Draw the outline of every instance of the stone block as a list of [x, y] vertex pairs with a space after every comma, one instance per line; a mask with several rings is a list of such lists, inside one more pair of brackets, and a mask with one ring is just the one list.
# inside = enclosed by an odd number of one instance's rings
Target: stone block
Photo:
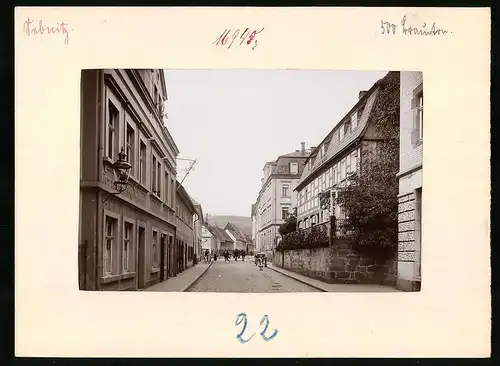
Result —
[[365, 275], [363, 272], [357, 271], [355, 272], [354, 273], [354, 278], [358, 280], [359, 281], [360, 281], [364, 280], [366, 276]]
[[359, 265], [366, 266], [373, 265], [375, 263], [374, 259], [373, 259], [369, 257], [363, 257], [358, 261]]
[[412, 211], [408, 211], [401, 213], [400, 212], [398, 216], [398, 220], [401, 224], [401, 222], [414, 221], [415, 219], [415, 212], [413, 209]]
[[401, 232], [413, 230], [415, 229], [415, 222], [413, 221], [409, 221], [407, 222], [399, 222], [398, 229], [399, 232]]
[[405, 232], [399, 232], [398, 235], [398, 240], [399, 242], [404, 241], [414, 241], [415, 239], [415, 231], [407, 231]]
[[336, 273], [336, 277], [334, 278], [339, 279], [348, 279], [350, 274], [348, 271], [339, 271], [337, 272]]
[[350, 262], [345, 266], [347, 267], [345, 267], [347, 271], [356, 271], [358, 267], [357, 261], [353, 261], [355, 262]]
[[366, 269], [367, 273], [383, 273], [388, 272], [388, 267], [387, 267], [383, 265], [375, 264], [376, 265], [371, 265], [366, 267]]
[[398, 202], [399, 200], [399, 203], [407, 202], [409, 200], [409, 196], [408, 195], [404, 195], [406, 196], [399, 197]]
[[401, 261], [415, 261], [415, 252], [414, 252], [408, 251], [410, 252], [399, 252], [398, 255], [398, 260]]
[[400, 203], [399, 202], [398, 211], [399, 213], [408, 211], [413, 210], [415, 209], [414, 202], [415, 201], [406, 201], [408, 202]]
[[399, 242], [398, 245], [398, 251], [400, 252], [411, 251], [415, 251], [416, 246], [414, 241], [410, 241], [408, 242]]

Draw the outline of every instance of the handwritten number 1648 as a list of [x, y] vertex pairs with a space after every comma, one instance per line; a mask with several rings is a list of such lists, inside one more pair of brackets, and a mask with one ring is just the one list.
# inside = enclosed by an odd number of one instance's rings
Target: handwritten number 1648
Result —
[[[247, 326], [247, 317], [246, 313], [240, 313], [237, 317], [235, 325], [238, 326], [243, 323], [241, 330], [236, 337], [240, 343], [246, 343], [250, 341], [254, 336], [255, 332], [248, 338], [244, 340], [243, 335]], [[269, 326], [269, 319], [267, 315], [264, 315], [261, 320], [260, 323], [261, 330], [260, 335], [264, 340], [268, 341], [274, 338], [278, 334], [278, 330], [275, 329], [271, 335], [266, 335], [267, 330]]]

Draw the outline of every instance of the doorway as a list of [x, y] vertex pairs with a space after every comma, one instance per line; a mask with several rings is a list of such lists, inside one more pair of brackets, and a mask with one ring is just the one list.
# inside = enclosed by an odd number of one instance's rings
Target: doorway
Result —
[[166, 277], [165, 269], [166, 265], [165, 257], [166, 253], [166, 235], [162, 233], [160, 238], [160, 282], [161, 282], [165, 281]]
[[138, 228], [138, 270], [137, 268], [138, 274], [138, 288], [142, 290], [145, 286], [145, 228], [140, 226]]

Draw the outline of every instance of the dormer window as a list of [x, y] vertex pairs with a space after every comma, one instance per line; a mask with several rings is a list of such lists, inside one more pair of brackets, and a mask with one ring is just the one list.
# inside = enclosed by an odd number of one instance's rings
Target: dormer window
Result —
[[345, 121], [344, 128], [345, 129], [344, 134], [347, 135], [351, 130], [351, 121], [347, 121], [346, 123]]
[[359, 113], [355, 112], [351, 115], [351, 125], [353, 130], [357, 127], [358, 121], [358, 114]]
[[311, 169], [312, 167], [312, 159], [309, 159], [308, 164], [308, 169]]
[[293, 176], [294, 175], [298, 174], [298, 164], [297, 162], [294, 162], [290, 163], [290, 172]]
[[341, 142], [343, 139], [345, 134], [345, 130], [343, 125], [342, 125], [339, 130], [339, 141]]

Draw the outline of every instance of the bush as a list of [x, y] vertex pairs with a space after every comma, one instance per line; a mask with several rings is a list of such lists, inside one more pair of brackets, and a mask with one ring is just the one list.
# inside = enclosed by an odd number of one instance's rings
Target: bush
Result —
[[277, 246], [276, 250], [281, 252], [285, 250], [309, 249], [312, 248], [329, 247], [329, 238], [327, 233], [326, 226], [315, 226], [308, 230], [300, 230], [289, 233], [283, 236], [283, 238], [279, 245]]

